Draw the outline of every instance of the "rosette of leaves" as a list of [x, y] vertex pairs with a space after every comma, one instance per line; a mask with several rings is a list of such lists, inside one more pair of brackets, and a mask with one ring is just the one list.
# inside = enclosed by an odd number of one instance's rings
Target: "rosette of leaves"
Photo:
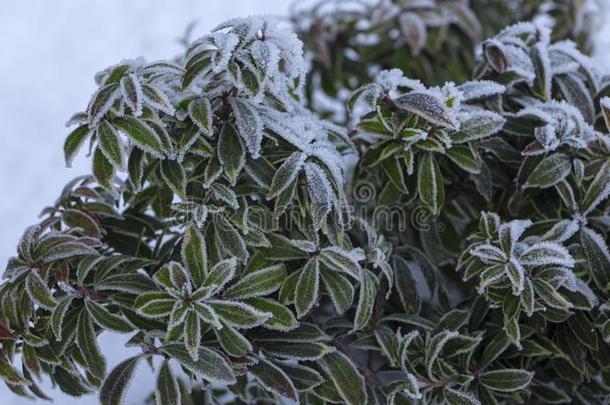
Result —
[[[436, 322], [412, 316], [389, 316], [383, 319], [384, 324], [375, 331], [375, 339], [395, 376], [385, 387], [389, 403], [396, 403], [419, 400], [426, 403], [456, 403], [468, 404], [497, 403], [501, 398], [519, 400], [524, 397], [525, 390], [531, 383], [534, 373], [519, 366], [518, 360], [497, 353], [491, 345], [494, 339], [486, 336], [484, 331], [480, 330], [469, 331], [469, 316], [466, 310], [457, 309], [449, 312]], [[396, 323], [400, 325], [395, 331], [389, 326]], [[401, 329], [405, 326], [412, 331], [405, 333]]]
[[495, 213], [482, 213], [479, 232], [469, 237], [470, 244], [460, 259], [458, 270], [462, 272], [464, 282], [474, 278], [478, 280], [477, 291], [492, 303], [501, 307], [504, 314], [504, 327], [515, 344], [519, 346], [521, 335], [519, 327], [519, 317], [523, 311], [528, 317], [539, 311], [544, 311], [543, 316], [556, 311], [565, 313], [574, 307], [569, 295], [573, 293], [589, 304], [586, 309], [590, 309], [597, 303], [595, 298], [588, 302], [590, 297], [595, 295], [573, 273], [575, 262], [567, 249], [556, 241], [549, 241], [549, 235], [523, 238], [524, 234], [533, 224], [528, 220], [514, 220], [503, 224]]
[[388, 205], [399, 197], [417, 193], [420, 203], [431, 211], [432, 216], [438, 216], [445, 202], [445, 177], [450, 182], [458, 182], [460, 177], [469, 174], [478, 175], [481, 171], [480, 141], [497, 133], [504, 125], [505, 119], [496, 112], [477, 105], [478, 100], [502, 95], [504, 87], [492, 82], [468, 82], [460, 86], [449, 83], [440, 88], [426, 88], [419, 82], [403, 78], [398, 70], [381, 72], [376, 82], [356, 90], [349, 103], [352, 109], [362, 109], [366, 112], [357, 122], [358, 137], [363, 145], [363, 154], [357, 169], [356, 178], [370, 176], [369, 172], [374, 170], [382, 172], [383, 185], [377, 205]]
[[583, 45], [588, 44], [591, 33], [591, 14], [586, 2], [568, 0], [550, 3], [542, 0], [524, 2], [518, 1], [479, 1], [449, 2], [432, 0], [420, 2], [395, 0], [353, 1], [322, 0], [303, 7], [294, 7], [292, 18], [299, 36], [304, 42], [312, 60], [311, 78], [307, 90], [309, 100], [315, 110], [330, 115], [342, 123], [346, 118], [342, 103], [348, 93], [373, 80], [375, 73], [382, 69], [399, 68], [408, 76], [422, 80], [430, 84], [441, 84], [447, 81], [461, 82], [469, 79], [476, 62], [472, 51], [483, 35], [491, 35], [503, 27], [524, 20], [540, 17], [554, 22], [556, 40], [575, 38]]

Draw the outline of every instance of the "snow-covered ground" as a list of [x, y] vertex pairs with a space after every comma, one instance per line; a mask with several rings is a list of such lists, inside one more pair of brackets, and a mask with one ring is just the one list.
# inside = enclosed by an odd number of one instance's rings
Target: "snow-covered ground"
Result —
[[[102, 68], [124, 59], [141, 55], [150, 60], [170, 57], [182, 50], [177, 39], [190, 22], [197, 21], [195, 35], [207, 32], [217, 24], [229, 18], [254, 14], [286, 14], [290, 0], [91, 0], [85, 1], [63, 0], [0, 0], [0, 273], [4, 267], [9, 256], [13, 255], [18, 237], [26, 226], [35, 222], [41, 209], [56, 198], [64, 184], [73, 177], [89, 171], [88, 161], [81, 155], [69, 170], [64, 167], [62, 147], [67, 131], [63, 124], [73, 112], [83, 109], [95, 87], [92, 75]], [[127, 398], [127, 404], [139, 404], [152, 387], [152, 375], [142, 363]], [[103, 350], [108, 354], [110, 367], [134, 351], [123, 348], [125, 337], [106, 333], [102, 339]], [[600, 31], [596, 52], [602, 64], [610, 68], [610, 6], [606, 23]], [[84, 399], [70, 399], [56, 390], [51, 392], [57, 404], [97, 404], [94, 395]], [[16, 397], [0, 384], [0, 403], [5, 405], [30, 403]], [[600, 0], [601, 5], [610, 1]]]

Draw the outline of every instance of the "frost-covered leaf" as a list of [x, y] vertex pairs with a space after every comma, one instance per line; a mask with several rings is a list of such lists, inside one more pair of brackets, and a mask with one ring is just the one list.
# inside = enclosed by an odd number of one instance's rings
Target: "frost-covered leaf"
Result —
[[506, 87], [498, 83], [492, 81], [483, 80], [479, 81], [469, 81], [462, 84], [458, 86], [458, 90], [462, 93], [462, 101], [465, 102], [504, 93]]
[[181, 393], [179, 385], [171, 370], [168, 360], [165, 360], [162, 364], [157, 375], [155, 389], [155, 399], [157, 405], [181, 405]]
[[129, 116], [124, 116], [113, 119], [112, 124], [125, 134], [125, 136], [141, 149], [145, 152], [162, 159], [164, 151], [161, 140], [153, 128], [143, 120]]
[[197, 356], [198, 360], [194, 361], [189, 354], [185, 346], [179, 343], [169, 343], [160, 347], [159, 350], [180, 363], [185, 368], [191, 372], [207, 381], [214, 383], [231, 384], [235, 383], [235, 376], [233, 371], [225, 359], [220, 355], [214, 351], [205, 347], [200, 347]]
[[284, 332], [294, 329], [299, 325], [292, 311], [285, 306], [274, 300], [269, 298], [262, 298], [259, 297], [246, 300], [245, 303], [255, 308], [260, 311], [273, 314], [262, 326], [268, 329], [276, 330]]
[[439, 99], [432, 95], [427, 93], [414, 91], [403, 95], [396, 99], [395, 101], [398, 106], [403, 109], [419, 116], [433, 124], [447, 127], [454, 128], [456, 124], [452, 119], [447, 108]]
[[47, 285], [36, 270], [31, 270], [27, 277], [25, 284], [25, 288], [28, 294], [33, 301], [42, 307], [48, 309], [53, 309], [57, 303]]
[[331, 270], [345, 273], [358, 280], [360, 268], [359, 260], [360, 261], [364, 259], [361, 251], [356, 249], [356, 250], [350, 252], [335, 246], [331, 246], [322, 249], [319, 256], [319, 261]]
[[190, 117], [197, 126], [204, 134], [208, 135], [212, 135], [213, 125], [213, 114], [211, 108], [210, 101], [204, 97], [193, 99], [189, 104], [188, 111]]
[[9, 384], [20, 386], [23, 385], [29, 385], [32, 383], [25, 378], [22, 374], [9, 363], [3, 356], [0, 360], [0, 379]]
[[114, 82], [103, 87], [96, 92], [91, 101], [88, 108], [89, 124], [91, 126], [97, 124], [100, 120], [109, 110], [120, 95], [119, 86]]
[[172, 160], [166, 159], [161, 162], [161, 174], [167, 185], [170, 189], [180, 197], [185, 200], [186, 194], [187, 180], [185, 171], [182, 164], [176, 160]]
[[610, 164], [607, 160], [598, 170], [593, 180], [589, 186], [582, 200], [581, 209], [584, 215], [586, 215], [593, 211], [598, 205], [610, 195]]
[[138, 296], [134, 303], [134, 306], [139, 314], [151, 318], [160, 318], [168, 316], [172, 311], [175, 300], [172, 296], [164, 292], [149, 292]]
[[297, 315], [300, 318], [307, 314], [318, 301], [320, 272], [319, 269], [319, 262], [316, 258], [311, 258], [300, 272], [300, 273], [296, 287], [295, 304]]
[[236, 119], [236, 126], [247, 148], [253, 159], [257, 159], [260, 155], [260, 151], [263, 135], [263, 122], [257, 110], [248, 100], [240, 98], [231, 98], [230, 102]]
[[322, 359], [318, 360], [318, 363], [332, 382], [342, 398], [347, 404], [354, 405], [363, 405], [367, 403], [367, 397], [364, 379], [350, 359], [343, 353], [336, 351], [325, 355]]
[[130, 332], [134, 330], [133, 326], [121, 316], [114, 314], [109, 311], [102, 305], [91, 300], [85, 300], [85, 306], [89, 314], [96, 324], [105, 329], [117, 332], [124, 333]]
[[600, 100], [600, 107], [606, 126], [608, 132], [610, 132], [610, 97], [602, 97]]
[[259, 357], [257, 363], [250, 368], [250, 372], [254, 375], [258, 382], [267, 390], [278, 394], [283, 397], [298, 403], [298, 393], [293, 383], [283, 370], [274, 364], [267, 360]]
[[234, 357], [243, 357], [254, 349], [248, 339], [231, 326], [223, 322], [220, 328], [215, 328], [215, 333], [221, 346], [226, 353]]
[[303, 153], [299, 152], [294, 152], [285, 160], [275, 173], [271, 185], [269, 193], [267, 197], [269, 199], [276, 197], [290, 186], [297, 178], [307, 156]]
[[201, 325], [200, 320], [197, 314], [193, 311], [189, 311], [187, 314], [183, 324], [184, 328], [184, 339], [185, 345], [189, 354], [194, 361], [198, 361], [199, 349], [201, 342]]
[[219, 136], [218, 147], [217, 145], [218, 158], [224, 169], [225, 174], [231, 182], [235, 182], [238, 176], [245, 164], [245, 149], [242, 141], [235, 127], [231, 124], [225, 124], [222, 128]]
[[270, 313], [261, 311], [249, 305], [240, 302], [232, 301], [208, 300], [207, 302], [214, 310], [223, 321], [232, 326], [239, 329], [250, 329], [259, 326], [268, 320], [273, 315]]
[[361, 274], [360, 289], [358, 303], [354, 320], [354, 325], [353, 329], [354, 331], [362, 329], [367, 325], [372, 315], [375, 303], [375, 299], [377, 294], [377, 278], [368, 270], [364, 269]]
[[420, 201], [431, 211], [431, 214], [435, 216], [439, 215], [445, 200], [444, 179], [439, 166], [432, 154], [433, 153], [426, 153], [420, 160], [418, 168], [418, 189]]
[[64, 143], [64, 147], [63, 147], [66, 166], [70, 167], [73, 160], [76, 155], [83, 145], [90, 134], [89, 125], [80, 125], [69, 134]]
[[541, 242], [529, 247], [519, 258], [520, 263], [526, 266], [534, 266], [557, 265], [572, 268], [574, 265], [574, 260], [566, 248], [558, 244], [550, 242]]
[[479, 377], [479, 381], [486, 387], [495, 391], [508, 392], [516, 391], [525, 388], [531, 381], [534, 373], [521, 369], [504, 369], [500, 370], [487, 371]]
[[120, 86], [121, 92], [123, 99], [126, 104], [132, 111], [134, 116], [139, 116], [142, 114], [143, 100], [143, 93], [141, 84], [135, 74], [131, 73], [122, 77], [120, 81]]
[[570, 172], [572, 166], [570, 157], [562, 153], [556, 153], [546, 157], [533, 169], [527, 178], [524, 188], [548, 188], [558, 183], [566, 177]]
[[83, 355], [87, 369], [94, 375], [100, 379], [104, 377], [106, 372], [106, 361], [97, 342], [97, 337], [92, 320], [87, 311], [82, 311], [79, 317], [77, 329], [76, 341]]
[[605, 240], [600, 234], [587, 227], [582, 227], [580, 231], [580, 243], [583, 249], [587, 259], [587, 269], [593, 280], [598, 287], [602, 289], [606, 288], [610, 280], [610, 254]]
[[279, 289], [286, 275], [286, 271], [283, 264], [278, 264], [248, 274], [243, 277], [236, 283], [232, 285], [223, 293], [223, 297], [227, 299], [243, 299], [267, 295]]
[[337, 272], [324, 269], [321, 269], [320, 272], [324, 285], [330, 296], [334, 306], [338, 314], [342, 314], [350, 308], [354, 299], [354, 288], [349, 280]]
[[459, 130], [451, 136], [454, 143], [463, 143], [475, 140], [486, 138], [499, 132], [503, 127], [506, 121], [501, 115], [490, 111], [480, 111], [469, 114], [465, 120], [461, 122]]
[[235, 257], [244, 262], [246, 261], [249, 255], [244, 240], [237, 230], [231, 223], [231, 222], [222, 215], [216, 215], [213, 220], [218, 242], [230, 255]]
[[182, 244], [181, 255], [183, 262], [190, 274], [196, 286], [201, 285], [207, 276], [208, 268], [208, 263], [205, 239], [195, 224], [193, 223], [186, 228]]

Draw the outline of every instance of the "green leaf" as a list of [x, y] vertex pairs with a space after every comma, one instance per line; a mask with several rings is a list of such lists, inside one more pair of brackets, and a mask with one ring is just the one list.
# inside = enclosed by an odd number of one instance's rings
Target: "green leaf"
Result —
[[41, 277], [37, 270], [32, 269], [27, 276], [25, 284], [25, 289], [32, 300], [45, 309], [53, 309], [57, 304], [50, 291], [45, 281]]
[[354, 288], [348, 280], [339, 273], [325, 269], [320, 269], [323, 282], [330, 296], [336, 311], [339, 315], [345, 313], [352, 305], [354, 297]]
[[266, 296], [279, 289], [286, 276], [286, 271], [283, 264], [277, 264], [245, 275], [241, 279], [226, 290], [222, 297], [226, 299], [244, 299], [253, 297]]
[[106, 361], [97, 342], [97, 336], [91, 318], [86, 311], [82, 311], [79, 317], [77, 331], [77, 343], [82, 353], [88, 370], [95, 376], [101, 379], [103, 378], [106, 372]]
[[176, 299], [170, 295], [164, 292], [153, 291], [153, 292], [146, 293], [138, 296], [134, 302], [134, 306], [139, 314], [149, 318], [161, 318], [169, 315], [172, 311]]
[[32, 383], [24, 377], [19, 371], [12, 366], [9, 362], [5, 360], [4, 356], [0, 356], [0, 378], [8, 384], [20, 385], [29, 385]]
[[169, 361], [165, 360], [162, 364], [156, 379], [155, 393], [156, 405], [181, 405], [181, 392], [177, 380], [174, 376], [169, 365]]
[[245, 149], [242, 141], [235, 128], [232, 124], [225, 124], [222, 128], [219, 137], [217, 148], [218, 158], [224, 169], [225, 174], [230, 181], [234, 183], [245, 164]]
[[231, 105], [235, 119], [236, 126], [247, 148], [253, 159], [260, 157], [260, 152], [263, 135], [263, 122], [254, 104], [249, 101], [248, 99], [236, 97], [232, 97], [230, 100]]
[[115, 194], [113, 185], [114, 171], [114, 167], [111, 163], [105, 156], [103, 152], [98, 148], [96, 148], [93, 154], [92, 168], [93, 174], [98, 183], [107, 190], [112, 192]]
[[132, 111], [133, 115], [137, 116], [141, 115], [142, 111], [142, 102], [143, 100], [142, 87], [135, 74], [131, 73], [122, 77], [120, 81], [120, 87], [124, 102]]
[[174, 160], [165, 159], [161, 163], [161, 174], [165, 182], [172, 191], [184, 200], [186, 196], [187, 178], [182, 164]]
[[586, 256], [588, 266], [586, 266], [588, 271], [596, 285], [601, 289], [605, 290], [610, 282], [610, 254], [606, 242], [603, 237], [591, 229], [585, 226], [580, 229], [580, 243]]
[[302, 270], [297, 283], [295, 297], [295, 306], [298, 318], [300, 318], [309, 312], [309, 310], [318, 302], [319, 280], [319, 261], [313, 258], [308, 260], [308, 261]]
[[73, 160], [76, 155], [84, 143], [90, 133], [88, 124], [85, 124], [78, 127], [71, 132], [66, 139], [64, 143], [64, 155], [66, 166], [70, 167]]
[[353, 331], [357, 331], [366, 327], [372, 315], [375, 303], [375, 299], [377, 294], [377, 280], [374, 274], [367, 269], [363, 269], [361, 277], [359, 298], [354, 321]]
[[205, 286], [210, 286], [215, 285], [215, 291], [222, 289], [227, 283], [233, 279], [235, 273], [237, 262], [235, 258], [229, 258], [221, 261], [214, 265], [207, 276], [204, 283]]
[[127, 359], [117, 365], [108, 375], [102, 384], [99, 393], [100, 405], [120, 405], [124, 404], [124, 398], [125, 392], [131, 381], [136, 367], [142, 358], [141, 354]]
[[276, 330], [284, 332], [294, 329], [299, 325], [293, 313], [290, 309], [273, 299], [257, 297], [255, 298], [251, 298], [245, 301], [245, 303], [257, 309], [262, 312], [271, 313], [272, 317], [267, 320], [262, 326], [268, 329]]
[[459, 131], [452, 135], [451, 138], [454, 143], [458, 144], [486, 138], [500, 131], [503, 127], [506, 121], [501, 115], [490, 111], [481, 111], [471, 113], [465, 121], [461, 123]]
[[124, 167], [125, 161], [125, 153], [117, 132], [115, 128], [106, 120], [102, 120], [98, 125], [96, 129], [96, 134], [100, 149], [104, 155], [113, 166], [120, 169]]
[[201, 342], [201, 326], [199, 317], [195, 311], [189, 311], [184, 322], [184, 336], [185, 344], [189, 354], [194, 361], [198, 360], [199, 349]]
[[207, 135], [211, 135], [213, 131], [213, 116], [210, 103], [208, 99], [204, 97], [200, 97], [193, 100], [189, 103], [188, 111], [189, 115], [192, 120], [203, 133]]
[[215, 215], [213, 219], [214, 227], [217, 236], [217, 240], [230, 256], [233, 256], [244, 262], [246, 261], [249, 255], [244, 241], [241, 235], [229, 220], [223, 215]]
[[302, 365], [276, 361], [275, 364], [282, 369], [293, 383], [296, 389], [300, 391], [307, 391], [319, 385], [323, 382], [323, 378], [316, 370]]
[[322, 359], [318, 360], [318, 363], [331, 380], [344, 401], [348, 404], [353, 405], [363, 405], [367, 404], [367, 397], [364, 379], [350, 359], [343, 353], [336, 351], [325, 355]]
[[181, 256], [184, 264], [189, 272], [196, 286], [200, 286], [204, 281], [207, 275], [208, 269], [208, 263], [206, 245], [204, 237], [195, 224], [191, 223], [186, 229], [184, 234], [181, 252]]
[[113, 104], [120, 95], [117, 84], [107, 84], [99, 89], [94, 95], [88, 108], [89, 125], [94, 125], [109, 111]]
[[263, 312], [249, 305], [240, 302], [213, 300], [208, 300], [207, 302], [214, 310], [223, 321], [236, 328], [241, 329], [250, 329], [259, 326], [269, 319], [272, 315], [271, 313]]
[[408, 314], [417, 314], [421, 306], [421, 302], [420, 295], [418, 291], [417, 284], [413, 271], [407, 260], [399, 256], [395, 256], [393, 263], [394, 273], [396, 281], [396, 285], [395, 289], [397, 292], [404, 311]]
[[476, 174], [480, 173], [481, 169], [481, 160], [476, 150], [474, 150], [474, 147], [470, 145], [454, 145], [447, 151], [446, 156], [457, 165], [462, 169], [472, 174]]
[[54, 309], [51, 315], [51, 327], [58, 341], [62, 337], [62, 328], [65, 316], [72, 303], [73, 297], [68, 295], [66, 295], [60, 300], [58, 304]]
[[357, 260], [359, 258], [347, 251], [335, 246], [331, 246], [322, 249], [319, 256], [320, 262], [331, 270], [345, 273], [358, 280], [360, 273], [360, 266]]
[[596, 208], [603, 200], [607, 198], [610, 191], [610, 162], [606, 161], [598, 170], [587, 190], [581, 204], [581, 213], [586, 216]]
[[435, 159], [431, 153], [426, 153], [420, 160], [418, 168], [418, 190], [421, 202], [430, 209], [432, 215], [437, 216], [440, 212], [443, 205], [445, 197], [444, 192], [444, 179], [439, 166]]
[[267, 196], [267, 199], [271, 199], [276, 197], [289, 187], [296, 180], [303, 165], [307, 157], [307, 155], [301, 152], [294, 152], [289, 157], [284, 160], [282, 164], [275, 173], [272, 180], [270, 190]]
[[573, 305], [557, 291], [555, 289], [550, 283], [540, 278], [533, 280], [534, 288], [536, 292], [549, 307], [560, 309], [569, 309], [573, 307]]
[[333, 352], [334, 348], [318, 342], [300, 342], [296, 343], [290, 342], [273, 342], [263, 346], [264, 350], [275, 357], [284, 359], [307, 360], [315, 361], [319, 359], [329, 352]]
[[398, 107], [421, 117], [432, 124], [453, 128], [455, 125], [450, 116], [447, 107], [437, 98], [431, 94], [414, 91], [398, 97], [395, 101]]
[[145, 152], [159, 158], [163, 158], [163, 152], [164, 152], [160, 138], [154, 130], [143, 120], [129, 116], [124, 116], [113, 119], [113, 124], [120, 130], [136, 145]]
[[551, 97], [551, 86], [553, 74], [551, 66], [547, 43], [539, 42], [532, 46], [530, 54], [534, 69], [535, 75], [532, 87], [532, 89], [536, 95], [540, 96], [543, 100], [548, 101]]
[[561, 153], [557, 153], [545, 157], [532, 171], [528, 177], [524, 186], [524, 188], [548, 188], [558, 183], [566, 177], [570, 173], [571, 167], [571, 160], [568, 155]]
[[267, 390], [275, 393], [285, 398], [298, 402], [298, 394], [293, 383], [283, 370], [274, 364], [267, 360], [259, 357], [258, 361], [255, 365], [251, 366], [249, 370], [256, 378], [261, 386]]
[[504, 392], [513, 392], [524, 388], [530, 383], [534, 373], [521, 369], [504, 369], [502, 370], [496, 370], [483, 373], [479, 378], [480, 383], [484, 386], [495, 391]]
[[83, 231], [83, 233], [90, 236], [99, 238], [102, 234], [104, 232], [101, 227], [97, 220], [93, 218], [90, 214], [78, 209], [67, 209], [63, 211], [61, 216], [62, 220], [68, 227], [73, 228], [81, 228]]
[[89, 299], [85, 299], [85, 306], [87, 310], [96, 324], [105, 329], [121, 333], [133, 332], [134, 328], [130, 323], [120, 316], [109, 312], [105, 307]]
[[222, 327], [214, 330], [219, 343], [225, 352], [231, 356], [236, 357], [242, 357], [244, 356], [253, 350], [251, 343], [240, 333], [234, 328], [226, 323], [222, 323]]
[[196, 375], [211, 383], [232, 384], [236, 381], [233, 371], [227, 361], [220, 355], [214, 351], [204, 347], [200, 347], [198, 353], [198, 360], [194, 361], [189, 354], [185, 346], [179, 343], [171, 343], [163, 345], [159, 349], [160, 351], [180, 362], [182, 366]]

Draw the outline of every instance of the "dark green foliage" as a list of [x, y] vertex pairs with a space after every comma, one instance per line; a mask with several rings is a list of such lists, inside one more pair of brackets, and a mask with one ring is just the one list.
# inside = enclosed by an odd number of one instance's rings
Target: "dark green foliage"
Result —
[[[388, 1], [354, 11], [329, 12], [329, 2], [292, 16], [313, 66], [306, 72], [301, 40], [275, 21], [259, 17], [230, 21], [192, 44], [173, 62], [129, 61], [110, 67], [95, 76], [99, 86], [85, 112], [75, 114], [64, 150], [67, 164], [86, 142], [92, 152], [92, 174], [68, 183], [55, 203], [44, 210], [42, 222], [26, 230], [8, 264], [0, 290], [0, 376], [15, 394], [48, 399], [35, 382], [48, 375], [60, 390], [76, 397], [97, 391], [101, 404], [120, 404], [141, 359], [157, 368], [151, 398], [159, 404], [284, 402], [369, 404], [436, 403], [467, 404], [522, 403], [605, 403], [610, 393], [609, 225], [610, 165], [610, 81], [568, 37], [586, 45], [588, 31], [572, 22], [586, 18], [578, 2], [565, 0], [546, 10], [558, 21], [554, 35], [541, 21], [511, 25], [515, 19], [540, 17], [540, 2], [431, 2], [425, 10], [401, 1]], [[135, 354], [110, 370], [97, 336], [108, 331], [127, 334]], [[319, 96], [341, 106], [326, 122]]]

